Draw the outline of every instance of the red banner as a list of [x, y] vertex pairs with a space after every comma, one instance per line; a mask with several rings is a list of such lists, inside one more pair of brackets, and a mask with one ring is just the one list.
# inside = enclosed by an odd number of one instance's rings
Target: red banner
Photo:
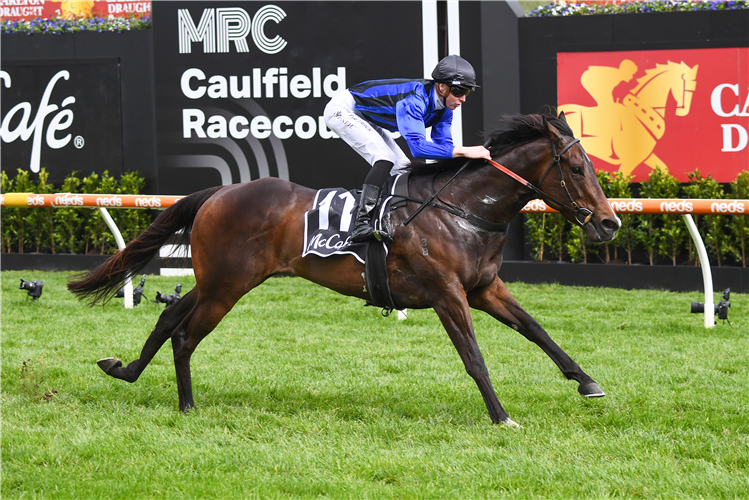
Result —
[[703, 176], [709, 175], [721, 182], [732, 182], [740, 172], [749, 169], [749, 48], [667, 50], [570, 53], [557, 53], [558, 108], [564, 112], [570, 125], [599, 170], [632, 174], [635, 181], [645, 181], [654, 166], [665, 167], [678, 181], [687, 182], [687, 173], [699, 168]]
[[111, 15], [116, 17], [151, 16], [151, 1], [109, 0], [0, 0], [0, 20], [23, 20], [28, 21], [39, 18], [59, 17], [71, 19], [78, 17], [100, 17], [105, 18]]

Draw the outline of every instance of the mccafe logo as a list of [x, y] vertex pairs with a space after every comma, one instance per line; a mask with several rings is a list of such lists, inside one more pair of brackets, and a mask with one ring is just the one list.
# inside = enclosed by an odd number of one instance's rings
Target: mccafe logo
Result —
[[[0, 137], [4, 143], [11, 143], [20, 138], [24, 142], [32, 138], [32, 151], [30, 163], [30, 170], [35, 173], [39, 172], [42, 141], [51, 149], [61, 149], [70, 143], [72, 138], [70, 133], [61, 136], [72, 124], [74, 119], [74, 112], [67, 107], [75, 103], [76, 99], [72, 96], [65, 97], [59, 105], [50, 103], [51, 95], [57, 82], [62, 79], [67, 80], [71, 77], [67, 70], [61, 70], [50, 79], [34, 114], [34, 106], [29, 102], [21, 102], [10, 109], [3, 118], [0, 128]], [[5, 71], [0, 71], [0, 79], [5, 88], [11, 88], [12, 83], [10, 74]], [[83, 140], [80, 136], [75, 139], [76, 147], [83, 147]], [[48, 116], [52, 116], [45, 128], [45, 122]]]
[[252, 40], [253, 44], [261, 51], [267, 54], [276, 54], [283, 50], [287, 44], [286, 40], [279, 36], [269, 38], [265, 32], [265, 26], [270, 20], [277, 24], [286, 17], [286, 13], [280, 7], [273, 5], [266, 5], [257, 10], [253, 17], [242, 8], [205, 8], [197, 25], [187, 9], [179, 9], [177, 13], [178, 23], [179, 54], [188, 54], [192, 53], [192, 44], [196, 42], [202, 42], [203, 53], [229, 53], [232, 43], [237, 52], [243, 53], [250, 52], [248, 37]]

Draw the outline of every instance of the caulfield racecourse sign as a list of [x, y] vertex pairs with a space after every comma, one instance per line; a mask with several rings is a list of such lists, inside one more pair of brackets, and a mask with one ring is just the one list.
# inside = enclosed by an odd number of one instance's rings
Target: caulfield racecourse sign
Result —
[[[340, 185], [346, 187], [359, 185], [369, 167], [325, 126], [322, 116], [325, 105], [333, 95], [351, 85], [368, 79], [398, 77], [421, 77], [422, 59], [421, 2], [333, 2], [220, 2], [154, 2], [154, 32], [159, 180], [161, 192], [183, 194], [215, 185], [243, 182], [272, 175], [312, 187]], [[399, 37], [383, 37], [381, 27], [385, 25]]]

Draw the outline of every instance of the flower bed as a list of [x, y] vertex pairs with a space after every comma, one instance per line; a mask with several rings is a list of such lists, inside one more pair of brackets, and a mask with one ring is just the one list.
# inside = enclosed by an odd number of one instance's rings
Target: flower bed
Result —
[[701, 11], [749, 9], [749, 0], [716, 1], [700, 0], [696, 1], [682, 0], [675, 0], [623, 1], [578, 3], [561, 1], [552, 2], [548, 5], [534, 10], [527, 14], [528, 17], [539, 17], [585, 15], [666, 12]]
[[57, 17], [33, 19], [29, 21], [21, 20], [2, 20], [1, 33], [21, 33], [29, 35], [36, 34], [51, 34], [60, 35], [64, 33], [89, 32], [115, 32], [120, 33], [124, 31], [150, 29], [152, 25], [152, 17], [116, 17], [111, 15], [106, 18], [98, 17], [67, 19]]

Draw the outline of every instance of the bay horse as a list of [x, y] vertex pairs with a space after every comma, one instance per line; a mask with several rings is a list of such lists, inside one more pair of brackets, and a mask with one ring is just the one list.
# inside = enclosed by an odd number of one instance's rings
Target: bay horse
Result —
[[[477, 383], [493, 422], [516, 426], [499, 402], [474, 334], [470, 308], [481, 309], [535, 343], [555, 362], [566, 378], [579, 382], [578, 392], [587, 397], [604, 396], [604, 391], [549, 336], [545, 330], [519, 305], [498, 275], [507, 230], [481, 228], [454, 214], [457, 209], [496, 225], [507, 224], [538, 193], [527, 186], [546, 187], [545, 200], [574, 223], [582, 225], [591, 241], [611, 241], [620, 225], [598, 183], [592, 163], [562, 116], [524, 115], [506, 118], [508, 129], [493, 135], [488, 144], [492, 157], [528, 181], [526, 186], [481, 160], [471, 160], [465, 172], [455, 176], [457, 166], [454, 160], [414, 169], [409, 179], [410, 203], [392, 212], [391, 219], [394, 242], [389, 248], [387, 266], [392, 296], [397, 309], [434, 308], [463, 362], [467, 372]], [[67, 286], [75, 295], [93, 304], [108, 301], [127, 276], [135, 276], [177, 231], [190, 238], [196, 286], [174, 305], [164, 310], [142, 349], [140, 357], [125, 366], [117, 358], [104, 358], [97, 363], [111, 377], [134, 383], [162, 345], [171, 338], [175, 366], [180, 410], [186, 412], [195, 407], [191, 384], [190, 359], [198, 344], [213, 330], [242, 296], [275, 274], [293, 274], [348, 296], [369, 299], [363, 276], [364, 266], [351, 255], [337, 255], [324, 258], [310, 254], [302, 258], [305, 211], [311, 210], [316, 191], [278, 178], [264, 178], [246, 183], [210, 188], [185, 197], [159, 215], [154, 222], [125, 248], [90, 273], [72, 277]], [[418, 205], [415, 199], [425, 200], [452, 175], [454, 179], [441, 194], [437, 202], [452, 207], [452, 212], [430, 206], [405, 226], [401, 224]], [[578, 220], [581, 208], [588, 214], [585, 221]], [[569, 196], [570, 205], [556, 200]]]

